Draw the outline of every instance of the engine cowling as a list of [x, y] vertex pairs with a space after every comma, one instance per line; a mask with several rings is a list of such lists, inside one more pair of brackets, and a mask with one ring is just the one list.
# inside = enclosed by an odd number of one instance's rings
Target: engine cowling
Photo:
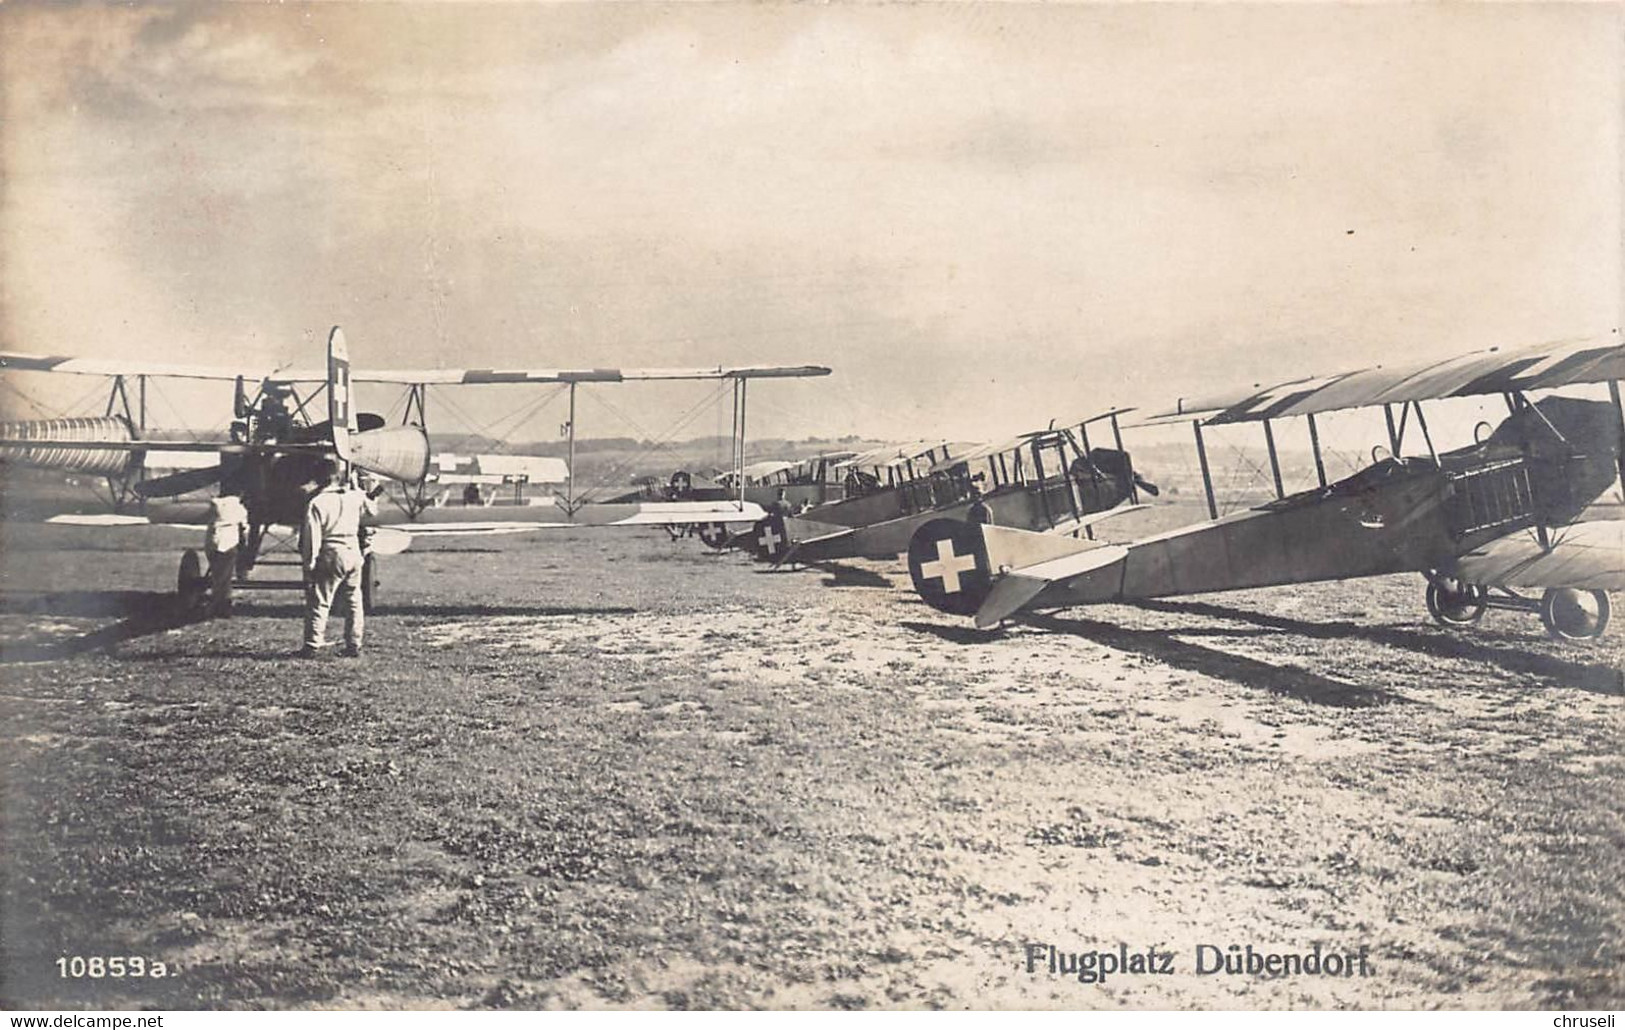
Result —
[[367, 471], [411, 484], [421, 482], [427, 473], [430, 457], [429, 441], [424, 430], [416, 426], [399, 426], [387, 428], [372, 429], [350, 434], [350, 460], [359, 467]]

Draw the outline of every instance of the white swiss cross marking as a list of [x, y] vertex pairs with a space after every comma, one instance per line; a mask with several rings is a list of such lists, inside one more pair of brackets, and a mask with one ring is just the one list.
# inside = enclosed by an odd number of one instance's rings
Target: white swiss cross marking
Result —
[[770, 554], [775, 552], [778, 548], [779, 544], [783, 542], [783, 538], [776, 534], [772, 525], [770, 523], [765, 529], [763, 533], [759, 538], [759, 542], [766, 552]]
[[331, 387], [333, 395], [335, 421], [342, 422], [348, 425], [349, 383], [349, 369], [341, 365], [336, 371]]
[[923, 579], [942, 578], [945, 593], [952, 594], [960, 591], [960, 575], [975, 570], [977, 563], [975, 555], [957, 555], [951, 539], [944, 539], [937, 541], [937, 560], [921, 563], [920, 572]]

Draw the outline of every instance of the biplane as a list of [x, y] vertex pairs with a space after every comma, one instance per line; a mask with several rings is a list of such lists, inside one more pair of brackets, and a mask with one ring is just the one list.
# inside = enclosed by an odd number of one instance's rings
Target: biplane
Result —
[[[781, 501], [795, 511], [839, 499], [845, 494], [841, 478], [834, 473], [835, 467], [856, 453], [848, 451], [816, 455], [794, 461], [772, 460], [754, 462], [739, 468], [706, 474], [680, 469], [667, 478], [643, 476], [634, 490], [603, 499], [605, 503], [627, 503], [652, 500], [678, 502], [714, 501], [724, 499], [742, 500], [765, 510]], [[713, 522], [698, 525], [690, 524], [669, 526], [673, 540], [696, 534], [711, 548], [721, 550], [735, 546], [748, 536], [740, 523]]]
[[[250, 531], [238, 555], [237, 586], [300, 588], [301, 582], [249, 580], [257, 564], [298, 564], [287, 557], [263, 558], [273, 528], [299, 526], [320, 465], [336, 458], [353, 471], [399, 484], [397, 506], [381, 515], [364, 563], [363, 590], [369, 605], [377, 586], [377, 554], [403, 551], [417, 535], [521, 531], [589, 525], [753, 524], [764, 510], [741, 499], [674, 503], [585, 504], [567, 492], [556, 505], [500, 509], [431, 507], [424, 486], [431, 458], [426, 416], [429, 386], [516, 384], [566, 384], [570, 392], [569, 463], [573, 468], [576, 389], [580, 384], [638, 381], [725, 380], [734, 388], [735, 465], [744, 465], [744, 397], [749, 380], [828, 375], [822, 366], [740, 366], [687, 369], [353, 370], [343, 332], [335, 326], [329, 336], [326, 369], [304, 371], [269, 368], [233, 370], [132, 360], [87, 359], [0, 352], [0, 370], [105, 376], [113, 380], [103, 416], [0, 422], [0, 462], [100, 476], [105, 480], [115, 511], [212, 487], [241, 496], [249, 513]], [[150, 378], [233, 381], [236, 389], [228, 441], [176, 441], [152, 437], [147, 426], [147, 386]], [[382, 416], [355, 410], [352, 388], [363, 383], [398, 385], [407, 389], [403, 424], [390, 427]], [[213, 452], [218, 461], [153, 478], [146, 475], [150, 458], [166, 452]], [[200, 606], [207, 583], [197, 551], [184, 552], [177, 581], [182, 598]], [[199, 522], [196, 508], [177, 507], [140, 516], [117, 516], [117, 521]], [[95, 525], [104, 520], [67, 518]]]
[[[1063, 428], [1047, 428], [992, 445], [966, 445], [937, 441], [867, 452], [846, 462], [846, 498], [790, 517], [771, 514], [752, 530], [755, 555], [763, 561], [809, 564], [856, 557], [886, 559], [904, 553], [917, 529], [934, 520], [964, 521], [978, 498], [985, 504], [994, 524], [1044, 532], [1075, 533], [1138, 506], [1140, 490], [1157, 491], [1137, 475], [1120, 439], [1119, 409], [1072, 420]], [[1102, 421], [1111, 423], [1117, 447], [1093, 446], [1089, 440], [1088, 426]]]
[[[909, 544], [908, 569], [920, 598], [939, 610], [974, 617], [977, 627], [991, 627], [1022, 611], [1411, 572], [1425, 576], [1427, 609], [1436, 621], [1453, 628], [1474, 625], [1489, 608], [1537, 612], [1553, 637], [1576, 640], [1601, 636], [1612, 610], [1607, 591], [1625, 588], [1625, 522], [1583, 516], [1620, 477], [1625, 418], [1617, 382], [1625, 371], [1625, 349], [1616, 338], [1469, 353], [1449, 360], [1304, 379], [1178, 405], [1147, 420], [1147, 424], [1189, 423], [1194, 430], [1210, 520], [1120, 545], [937, 519], [920, 528]], [[1277, 497], [1257, 507], [1219, 517], [1203, 436], [1204, 428], [1245, 423], [1262, 425]], [[1315, 417], [1328, 412], [1370, 407], [1384, 410], [1389, 449], [1375, 448], [1373, 464], [1340, 481], [1328, 482]], [[1509, 412], [1497, 427], [1479, 423], [1474, 444], [1451, 451], [1436, 450], [1422, 407], [1424, 401], [1500, 395]], [[1298, 493], [1285, 493], [1271, 423], [1300, 415], [1307, 420], [1319, 485]], [[1531, 401], [1531, 392], [1606, 382], [1609, 401], [1551, 394]], [[1402, 457], [1407, 422], [1421, 432], [1428, 454]]]

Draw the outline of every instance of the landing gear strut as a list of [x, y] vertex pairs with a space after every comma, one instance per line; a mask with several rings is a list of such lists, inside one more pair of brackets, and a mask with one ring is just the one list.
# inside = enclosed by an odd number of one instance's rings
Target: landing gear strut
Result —
[[363, 559], [361, 587], [363, 610], [369, 613], [373, 611], [380, 584], [378, 573], [379, 562], [373, 553], [366, 553]]

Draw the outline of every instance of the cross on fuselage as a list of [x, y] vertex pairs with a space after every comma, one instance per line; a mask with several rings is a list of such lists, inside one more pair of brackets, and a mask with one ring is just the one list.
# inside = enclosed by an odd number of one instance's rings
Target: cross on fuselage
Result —
[[947, 538], [936, 541], [938, 559], [922, 563], [920, 569], [921, 579], [942, 578], [944, 593], [951, 594], [959, 592], [961, 588], [960, 579], [961, 574], [971, 572], [976, 568], [977, 560], [974, 554], [958, 555], [954, 548], [952, 539]]
[[774, 530], [770, 523], [759, 538], [759, 542], [766, 552], [770, 554], [776, 551], [783, 540]]

